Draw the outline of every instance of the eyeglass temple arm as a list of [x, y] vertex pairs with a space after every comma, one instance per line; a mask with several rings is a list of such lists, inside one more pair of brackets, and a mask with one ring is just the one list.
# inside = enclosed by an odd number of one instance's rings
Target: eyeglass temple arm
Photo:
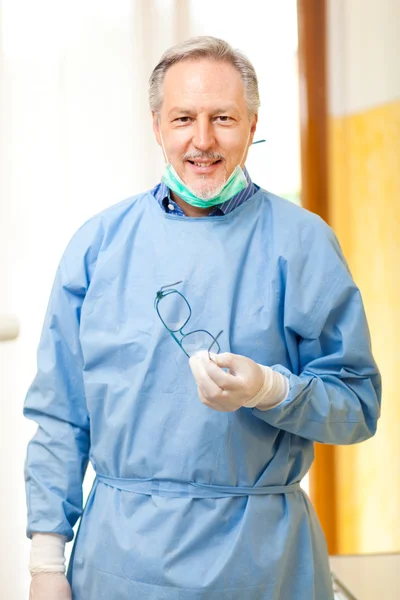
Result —
[[161, 287], [158, 293], [161, 292], [166, 289], [178, 284], [182, 283], [182, 281], [178, 281], [178, 282], [172, 284], [166, 285]]
[[213, 340], [213, 341], [209, 347], [208, 352], [208, 356], [210, 361], [216, 362], [211, 358], [210, 351], [212, 347], [217, 341], [220, 336], [223, 332], [223, 330], [221, 330]]

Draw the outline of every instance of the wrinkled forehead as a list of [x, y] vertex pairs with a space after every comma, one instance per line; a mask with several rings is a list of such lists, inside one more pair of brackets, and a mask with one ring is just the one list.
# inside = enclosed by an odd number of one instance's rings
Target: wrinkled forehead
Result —
[[179, 62], [171, 66], [166, 73], [163, 85], [163, 112], [168, 112], [175, 106], [194, 111], [213, 111], [219, 108], [227, 107], [241, 111], [246, 111], [245, 92], [240, 73], [230, 63], [207, 59], [191, 60], [193, 59]]

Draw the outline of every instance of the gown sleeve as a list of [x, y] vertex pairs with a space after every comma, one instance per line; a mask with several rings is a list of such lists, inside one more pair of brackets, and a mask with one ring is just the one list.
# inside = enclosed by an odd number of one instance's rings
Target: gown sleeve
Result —
[[93, 267], [94, 246], [86, 250], [82, 247], [86, 241], [88, 228], [84, 226], [72, 239], [59, 265], [48, 304], [37, 355], [37, 373], [28, 391], [24, 405], [24, 415], [38, 424], [37, 431], [28, 445], [25, 463], [26, 496], [28, 513], [27, 535], [30, 539], [35, 532], [56, 533], [66, 536], [69, 542], [73, 537], [73, 527], [82, 513], [83, 495], [82, 484], [88, 462], [90, 442], [90, 429], [83, 382], [83, 359], [80, 338], [80, 321], [81, 311]]
[[269, 366], [289, 378], [289, 394], [284, 402], [268, 411], [252, 410], [253, 414], [271, 425], [310, 440], [323, 443], [343, 445], [360, 442], [374, 435], [380, 413], [381, 389], [381, 377], [372, 354], [369, 331], [360, 292], [352, 278], [335, 235], [325, 224], [320, 223], [315, 232], [303, 236], [302, 252], [297, 252], [292, 261], [283, 261], [286, 284], [282, 313], [283, 329], [287, 344], [291, 351], [290, 366], [279, 364]]

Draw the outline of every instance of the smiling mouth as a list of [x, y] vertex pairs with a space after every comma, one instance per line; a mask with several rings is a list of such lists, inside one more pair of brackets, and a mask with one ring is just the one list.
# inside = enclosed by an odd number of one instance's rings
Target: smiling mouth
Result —
[[219, 160], [204, 162], [197, 162], [192, 160], [188, 160], [189, 163], [199, 168], [207, 168], [218, 164], [222, 162], [221, 159], [217, 159]]

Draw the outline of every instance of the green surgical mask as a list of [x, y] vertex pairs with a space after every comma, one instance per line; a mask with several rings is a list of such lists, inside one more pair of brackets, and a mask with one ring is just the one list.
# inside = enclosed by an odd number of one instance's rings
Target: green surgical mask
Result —
[[167, 162], [161, 179], [168, 187], [187, 203], [193, 206], [201, 208], [206, 208], [226, 202], [245, 188], [248, 184], [242, 168], [238, 165], [234, 170], [219, 193], [215, 197], [205, 200], [198, 197], [190, 190], [180, 178], [171, 164]]
[[[207, 208], [224, 203], [243, 190], [248, 184], [243, 170], [239, 164], [235, 168], [219, 193], [215, 197], [205, 200], [195, 195], [181, 179], [176, 172], [174, 168], [167, 158], [160, 129], [160, 133], [166, 164], [161, 179], [167, 185], [169, 189], [175, 193], [186, 202], [191, 205], [200, 208]], [[243, 156], [247, 150], [247, 145]]]

